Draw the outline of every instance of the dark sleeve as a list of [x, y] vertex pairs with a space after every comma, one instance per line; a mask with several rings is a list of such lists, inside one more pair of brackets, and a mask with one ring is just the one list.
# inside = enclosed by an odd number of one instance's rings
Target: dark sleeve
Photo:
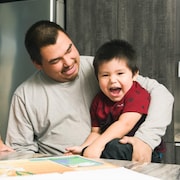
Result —
[[97, 116], [98, 108], [99, 100], [100, 98], [98, 93], [93, 100], [90, 108], [91, 122], [91, 126], [94, 127], [99, 127], [98, 118], [98, 114]]

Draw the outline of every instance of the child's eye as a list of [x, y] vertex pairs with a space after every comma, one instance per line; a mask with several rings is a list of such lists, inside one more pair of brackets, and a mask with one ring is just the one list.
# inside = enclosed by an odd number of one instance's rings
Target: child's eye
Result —
[[121, 72], [119, 73], [118, 74], [118, 75], [122, 75], [124, 73]]
[[102, 77], [107, 77], [108, 75], [107, 74], [103, 74]]

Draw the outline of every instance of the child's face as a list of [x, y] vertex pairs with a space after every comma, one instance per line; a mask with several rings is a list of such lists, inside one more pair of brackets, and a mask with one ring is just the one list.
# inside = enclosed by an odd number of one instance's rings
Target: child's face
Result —
[[116, 102], [121, 100], [127, 92], [131, 87], [133, 83], [133, 79], [134, 81], [136, 78], [136, 74], [134, 77], [132, 71], [129, 69], [126, 63], [126, 60], [122, 58], [123, 59], [115, 59], [115, 58], [108, 62], [105, 62], [99, 66], [98, 71], [98, 75], [99, 85], [104, 94], [111, 99], [111, 100]]

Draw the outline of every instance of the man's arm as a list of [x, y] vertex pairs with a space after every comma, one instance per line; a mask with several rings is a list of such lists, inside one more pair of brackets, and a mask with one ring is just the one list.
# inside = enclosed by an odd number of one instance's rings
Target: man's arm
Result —
[[153, 151], [155, 147], [159, 145], [161, 141], [161, 137], [164, 136], [168, 125], [171, 123], [172, 117], [174, 98], [170, 92], [161, 84], [160, 84], [155, 80], [138, 76], [138, 77], [137, 81], [147, 90], [148, 90], [151, 96], [151, 100], [148, 112], [148, 114], [145, 121], [139, 128], [136, 132], [135, 136], [133, 137], [124, 137], [121, 141], [121, 143], [129, 143], [133, 145], [133, 155], [132, 160], [135, 161], [146, 162], [150, 162], [151, 160], [152, 151]]
[[36, 142], [34, 140], [34, 133], [33, 128], [29, 119], [26, 109], [25, 105], [22, 100], [22, 99], [15, 95], [14, 95], [12, 99], [9, 116], [8, 126], [7, 131], [6, 140], [6, 144], [11, 147], [16, 151], [20, 152], [29, 152], [33, 153], [38, 152], [38, 146]]
[[161, 137], [164, 136], [168, 125], [171, 123], [172, 117], [174, 97], [172, 95], [164, 86], [156, 81], [157, 80], [141, 77], [143, 76], [138, 76], [138, 77], [137, 81], [147, 90], [148, 90], [151, 96], [151, 100], [148, 112], [148, 114], [145, 121], [136, 132], [135, 137], [139, 138], [140, 139], [146, 143], [153, 149], [160, 144], [161, 140]]

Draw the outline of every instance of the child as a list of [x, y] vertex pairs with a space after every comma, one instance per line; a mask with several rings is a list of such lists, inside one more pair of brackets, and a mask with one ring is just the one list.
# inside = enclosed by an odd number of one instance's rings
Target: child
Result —
[[76, 146], [67, 148], [67, 151], [76, 154], [82, 154], [87, 157], [96, 158], [104, 158], [115, 159], [132, 160], [132, 144], [122, 144], [118, 141], [124, 136], [133, 136], [137, 129], [143, 122], [147, 114], [150, 101], [150, 95], [145, 89], [141, 87], [139, 83], [135, 81], [139, 71], [136, 65], [136, 53], [132, 46], [127, 42], [123, 40], [113, 40], [104, 44], [100, 47], [96, 53], [93, 64], [94, 66], [96, 76], [98, 80], [101, 91], [97, 94], [92, 103], [90, 111], [91, 113], [92, 129], [90, 134], [84, 143], [80, 146]]

